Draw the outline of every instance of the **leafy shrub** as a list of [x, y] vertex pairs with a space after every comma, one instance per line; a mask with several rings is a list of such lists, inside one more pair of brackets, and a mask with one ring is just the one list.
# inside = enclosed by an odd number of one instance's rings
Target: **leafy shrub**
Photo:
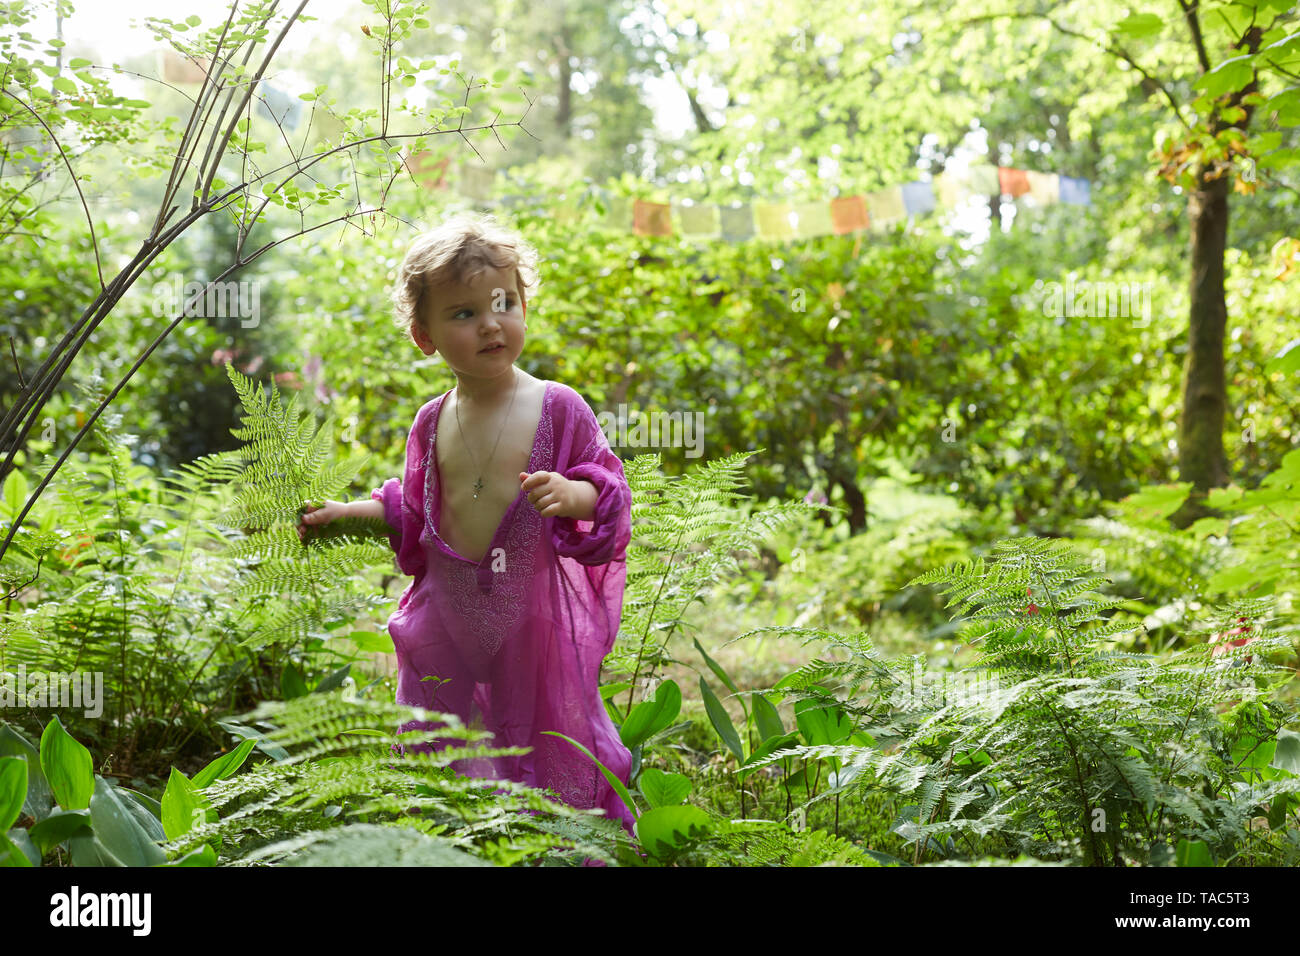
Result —
[[[813, 661], [788, 683], [852, 714], [854, 728], [875, 738], [869, 747], [845, 743], [789, 747], [752, 762], [755, 767], [793, 756], [839, 759], [845, 769], [820, 799], [843, 793], [861, 797], [880, 788], [912, 798], [909, 818], [899, 824], [916, 858], [958, 856], [957, 837], [974, 857], [991, 845], [999, 853], [1097, 865], [1205, 860], [1222, 863], [1267, 852], [1295, 860], [1300, 846], [1286, 824], [1300, 802], [1300, 735], [1286, 728], [1295, 716], [1272, 698], [1291, 672], [1264, 659], [1289, 652], [1288, 642], [1269, 631], [1267, 602], [1234, 601], [1207, 624], [1216, 633], [1245, 618], [1251, 645], [1218, 655], [1204, 642], [1166, 658], [1113, 651], [1107, 641], [1135, 626], [1105, 613], [1124, 602], [1093, 593], [1105, 576], [1088, 571], [1061, 543], [1022, 538], [1000, 543], [991, 564], [982, 560], [927, 572], [912, 583], [944, 583], [967, 616], [962, 636], [983, 651], [977, 664], [957, 676], [976, 679], [952, 694], [920, 673], [908, 687], [900, 666], [878, 660], [867, 641], [845, 662]], [[1269, 823], [1264, 830], [1251, 824], [1259, 816]]]

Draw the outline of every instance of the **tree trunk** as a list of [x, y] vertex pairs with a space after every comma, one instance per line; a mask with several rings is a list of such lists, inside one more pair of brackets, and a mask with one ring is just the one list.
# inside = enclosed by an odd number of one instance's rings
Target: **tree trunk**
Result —
[[1190, 309], [1188, 343], [1182, 380], [1182, 412], [1178, 453], [1180, 481], [1193, 482], [1193, 490], [1183, 508], [1172, 519], [1180, 528], [1211, 512], [1202, 505], [1209, 489], [1226, 485], [1230, 479], [1223, 443], [1223, 428], [1227, 405], [1223, 346], [1226, 322], [1224, 267], [1228, 217], [1228, 176], [1206, 182], [1198, 176], [1201, 186], [1189, 196], [1188, 210], [1190, 229]]
[[[830, 483], [837, 484], [841, 490], [848, 508], [847, 518], [851, 535], [859, 534], [867, 528], [867, 504], [857, 479], [857, 462], [854, 442], [850, 442], [848, 435], [850, 424], [848, 401], [842, 394], [834, 393], [829, 397], [835, 412], [835, 418], [840, 426], [835, 432], [834, 447], [829, 460], [823, 464]], [[837, 371], [842, 371], [846, 362], [843, 347], [836, 343], [831, 346], [824, 363], [827, 368]]]
[[1228, 473], [1222, 438], [1223, 420], [1227, 408], [1223, 348], [1226, 320], [1224, 265], [1228, 220], [1227, 179], [1221, 177], [1208, 183], [1189, 197], [1189, 217], [1191, 225], [1191, 270], [1189, 338], [1182, 386], [1183, 410], [1179, 456], [1181, 480], [1194, 482], [1198, 489], [1206, 490], [1227, 484]]
[[[1224, 257], [1227, 241], [1229, 184], [1234, 180], [1230, 167], [1200, 163], [1195, 173], [1196, 190], [1188, 197], [1191, 264], [1189, 334], [1182, 383], [1182, 418], [1180, 423], [1179, 456], [1180, 480], [1194, 484], [1188, 499], [1170, 519], [1175, 526], [1183, 529], [1200, 517], [1216, 513], [1203, 503], [1210, 489], [1227, 485], [1230, 479], [1222, 435], [1227, 406], [1223, 343], [1226, 323], [1226, 307], [1224, 287]], [[1225, 122], [1217, 114], [1208, 125], [1210, 134], [1217, 137], [1224, 129], [1235, 128], [1246, 135], [1256, 106], [1242, 101], [1258, 91], [1257, 76], [1228, 99], [1228, 109], [1243, 111], [1234, 123]], [[1258, 52], [1263, 34], [1261, 27], [1251, 26], [1232, 48], [1251, 54]], [[1208, 69], [1194, 5], [1184, 8], [1201, 53], [1202, 69]]]

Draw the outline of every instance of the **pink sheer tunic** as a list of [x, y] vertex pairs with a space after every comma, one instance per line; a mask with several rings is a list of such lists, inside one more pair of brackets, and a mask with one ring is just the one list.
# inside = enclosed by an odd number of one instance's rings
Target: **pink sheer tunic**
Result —
[[[382, 502], [398, 567], [413, 578], [388, 622], [398, 661], [397, 702], [459, 716], [466, 726], [481, 726], [495, 734], [489, 745], [531, 747], [530, 754], [458, 761], [452, 765], [467, 776], [511, 780], [554, 791], [572, 807], [601, 808], [632, 832], [633, 817], [595, 765], [570, 743], [542, 732], [554, 729], [583, 744], [626, 784], [632, 761], [598, 693], [599, 669], [619, 630], [631, 528], [630, 495], [621, 460], [612, 452], [591, 408], [573, 388], [548, 380], [527, 472], [551, 471], [590, 482], [599, 490], [593, 521], [540, 516], [522, 489], [508, 508], [481, 562], [476, 563], [457, 554], [439, 535], [441, 500], [435, 443], [440, 406], [449, 392], [421, 406], [409, 434], [404, 478], [390, 478], [370, 496]], [[410, 722], [403, 729], [435, 729], [439, 724]], [[439, 750], [458, 744], [449, 739], [433, 744]]]

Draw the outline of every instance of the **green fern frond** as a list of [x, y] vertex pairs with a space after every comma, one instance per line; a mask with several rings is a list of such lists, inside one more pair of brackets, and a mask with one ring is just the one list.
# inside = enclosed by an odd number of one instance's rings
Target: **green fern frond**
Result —
[[[469, 778], [454, 772], [450, 765], [457, 760], [520, 754], [528, 749], [487, 747], [490, 732], [464, 727], [456, 717], [363, 697], [352, 698], [339, 693], [312, 694], [286, 702], [265, 702], [241, 720], [266, 728], [262, 744], [283, 747], [289, 757], [256, 765], [231, 778], [215, 781], [202, 791], [220, 818], [197, 825], [163, 847], [176, 857], [210, 841], [221, 847], [222, 858], [236, 865], [287, 861], [321, 842], [347, 844], [348, 849], [330, 858], [361, 860], [393, 838], [410, 841], [419, 853], [452, 851], [471, 854], [478, 860], [511, 863], [552, 851], [610, 858], [615, 832], [609, 829], [550, 826], [553, 821], [584, 817], [601, 822], [600, 814], [574, 808], [536, 789], [513, 782]], [[400, 740], [406, 744], [442, 740], [444, 750], [395, 752], [391, 746]], [[410, 827], [434, 842], [405, 835], [380, 834], [364, 826]], [[396, 733], [396, 729], [412, 721], [443, 723], [439, 729]]]

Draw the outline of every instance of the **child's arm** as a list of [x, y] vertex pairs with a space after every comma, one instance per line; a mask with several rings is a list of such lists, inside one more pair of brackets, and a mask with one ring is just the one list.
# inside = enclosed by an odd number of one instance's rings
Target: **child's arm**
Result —
[[[593, 411], [580, 396], [575, 396], [569, 407], [567, 451], [556, 462], [558, 475], [562, 478], [559, 508], [548, 507], [545, 502], [555, 500], [555, 495], [538, 496], [542, 513], [553, 516], [552, 539], [555, 552], [589, 566], [600, 565], [623, 559], [631, 537], [631, 495], [621, 460], [611, 449]], [[523, 483], [528, 489], [532, 477]]]
[[[369, 499], [341, 502], [327, 499], [321, 504], [309, 503], [303, 508], [304, 513], [297, 528], [300, 539], [306, 542], [307, 532], [312, 532], [310, 537], [314, 539], [348, 533], [361, 534], [375, 534], [379, 531], [373, 526], [373, 519], [378, 519], [387, 527], [382, 500]], [[327, 532], [324, 527], [334, 522], [342, 522]], [[382, 534], [387, 535], [390, 530], [384, 530]]]
[[595, 519], [599, 490], [590, 480], [573, 480], [554, 472], [536, 472], [530, 475], [521, 471], [519, 478], [530, 502], [544, 517], [564, 517], [590, 521]]

